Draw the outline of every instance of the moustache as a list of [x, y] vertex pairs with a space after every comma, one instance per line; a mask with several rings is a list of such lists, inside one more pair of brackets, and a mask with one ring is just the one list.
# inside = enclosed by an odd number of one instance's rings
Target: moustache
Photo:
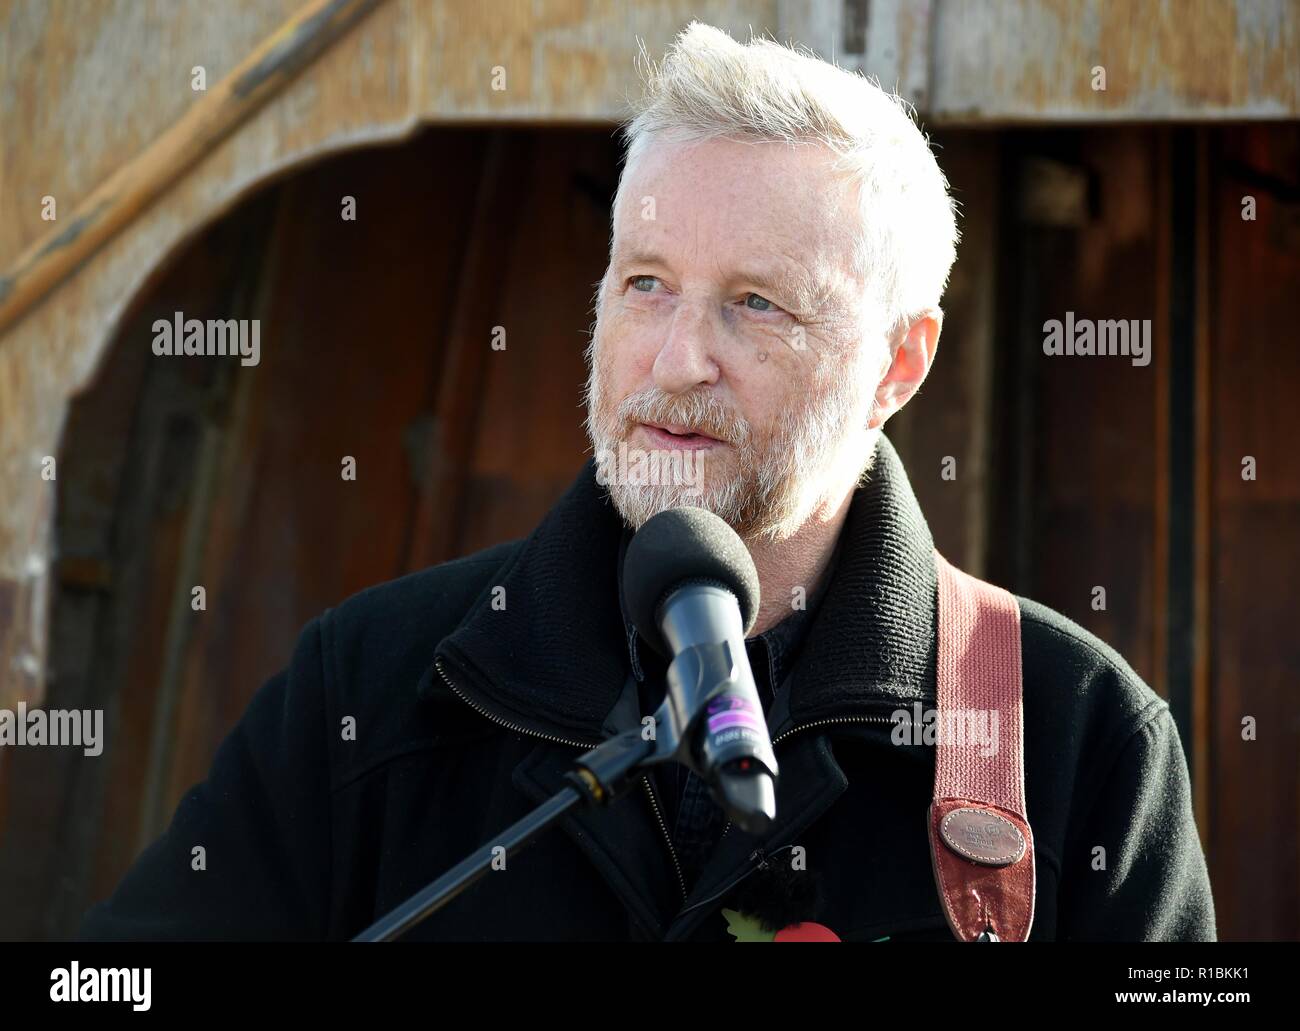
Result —
[[619, 406], [618, 416], [626, 432], [630, 432], [637, 424], [645, 422], [685, 427], [688, 431], [705, 435], [735, 446], [743, 446], [750, 439], [750, 431], [747, 421], [733, 413], [712, 395], [688, 395], [684, 397], [675, 397], [658, 392], [629, 395]]

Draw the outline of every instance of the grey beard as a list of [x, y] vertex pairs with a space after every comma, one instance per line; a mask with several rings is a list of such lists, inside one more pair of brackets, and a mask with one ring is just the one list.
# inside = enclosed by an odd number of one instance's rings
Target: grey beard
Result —
[[[849, 464], [860, 473], [869, 455], [852, 455], [851, 448], [858, 420], [853, 416], [860, 403], [855, 390], [831, 384], [803, 413], [782, 412], [772, 443], [765, 448], [766, 460], [755, 455], [752, 442], [735, 447], [741, 468], [724, 482], [695, 485], [680, 483], [627, 483], [615, 478], [606, 484], [612, 502], [625, 523], [635, 530], [661, 511], [684, 504], [707, 509], [726, 521], [746, 541], [779, 541], [794, 534], [823, 500], [840, 485]], [[623, 440], [610, 429], [618, 417], [601, 419], [602, 400], [593, 365], [586, 392], [588, 437], [597, 457], [615, 452]], [[863, 413], [862, 427], [869, 418], [870, 411]]]

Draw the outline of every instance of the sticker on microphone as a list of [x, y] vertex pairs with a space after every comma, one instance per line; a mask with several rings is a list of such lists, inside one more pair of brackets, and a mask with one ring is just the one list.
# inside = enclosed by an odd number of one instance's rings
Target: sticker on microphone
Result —
[[766, 722], [762, 713], [752, 701], [740, 695], [722, 695], [709, 701], [706, 710], [707, 715], [706, 728], [711, 737], [726, 734], [726, 739], [715, 740], [714, 744], [721, 744], [746, 732], [761, 733], [766, 730]]

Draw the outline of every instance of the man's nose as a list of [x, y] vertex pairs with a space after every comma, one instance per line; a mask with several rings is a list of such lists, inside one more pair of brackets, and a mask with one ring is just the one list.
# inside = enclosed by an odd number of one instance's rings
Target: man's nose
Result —
[[666, 337], [657, 355], [653, 370], [655, 385], [668, 394], [685, 393], [702, 384], [713, 384], [718, 380], [719, 371], [714, 352], [717, 339], [709, 314], [700, 303], [681, 303], [673, 314]]

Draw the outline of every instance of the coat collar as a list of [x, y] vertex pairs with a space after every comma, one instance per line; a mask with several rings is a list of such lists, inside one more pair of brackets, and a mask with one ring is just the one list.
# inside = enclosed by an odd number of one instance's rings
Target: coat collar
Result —
[[[505, 723], [560, 740], [595, 744], [610, 735], [607, 719], [619, 701], [630, 672], [629, 643], [619, 600], [618, 562], [623, 525], [605, 489], [596, 482], [594, 460], [589, 460], [567, 492], [550, 510], [458, 626], [437, 645], [436, 657], [475, 705]], [[792, 724], [881, 710], [882, 703], [896, 705], [935, 699], [937, 584], [931, 536], [894, 447], [882, 435], [871, 471], [856, 489], [844, 527], [840, 555], [793, 672], [788, 703]], [[421, 681], [423, 691], [439, 679], [431, 670]]]

